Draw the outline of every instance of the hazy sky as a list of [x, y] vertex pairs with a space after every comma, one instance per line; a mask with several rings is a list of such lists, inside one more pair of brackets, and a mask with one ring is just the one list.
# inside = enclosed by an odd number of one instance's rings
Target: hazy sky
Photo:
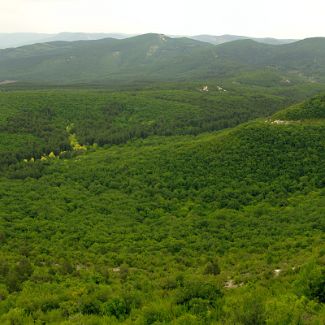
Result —
[[199, 0], [195, 1], [191, 0], [0, 0], [0, 32], [37, 32], [54, 33], [62, 31], [143, 33], [151, 32], [188, 35], [201, 34], [237, 34], [251, 36], [269, 36], [285, 38], [302, 38], [312, 36], [325, 36], [325, 0]]

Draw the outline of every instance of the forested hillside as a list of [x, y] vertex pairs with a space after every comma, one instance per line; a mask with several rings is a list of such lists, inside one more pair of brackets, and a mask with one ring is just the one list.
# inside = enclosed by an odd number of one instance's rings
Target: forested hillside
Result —
[[[51, 153], [56, 155], [70, 156], [73, 149], [72, 136], [76, 137], [79, 144], [87, 146], [100, 146], [122, 144], [132, 139], [143, 138], [153, 135], [169, 136], [174, 135], [192, 135], [229, 128], [258, 117], [266, 117], [287, 106], [325, 89], [324, 85], [295, 82], [283, 88], [281, 79], [265, 81], [265, 86], [253, 86], [239, 76], [235, 86], [232, 80], [224, 83], [208, 83], [208, 91], [203, 91], [205, 83], [184, 84], [182, 90], [181, 86], [158, 89], [144, 89], [140, 91], [120, 91], [69, 89], [5, 91], [0, 92], [0, 170], [25, 159], [38, 159]], [[267, 71], [261, 76], [252, 76], [257, 82], [261, 77], [267, 80]]]
[[282, 93], [245, 94], [222, 92], [215, 86], [216, 92], [176, 90], [109, 93], [102, 91], [15, 91], [0, 94], [1, 108], [0, 120], [2, 152], [11, 145], [15, 154], [12, 161], [2, 161], [0, 184], [0, 324], [33, 324], [38, 322], [56, 324], [323, 324], [325, 320], [325, 247], [324, 243], [325, 183], [325, 148], [324, 95], [280, 111], [286, 104], [297, 101]]
[[289, 74], [285, 79], [297, 78], [306, 79], [310, 82], [324, 81], [325, 69], [325, 38], [311, 38], [289, 44], [279, 45], [262, 44], [251, 40], [241, 40], [215, 46], [211, 44], [187, 38], [173, 38], [158, 34], [146, 34], [121, 40], [110, 38], [92, 41], [60, 42], [48, 42], [10, 49], [0, 50], [0, 81], [10, 80], [20, 82], [25, 81], [52, 84], [66, 84], [94, 82], [112, 84], [134, 84], [138, 82], [148, 82], [202, 80], [218, 79], [231, 77], [241, 72], [250, 72], [262, 69], [270, 69], [280, 77]]

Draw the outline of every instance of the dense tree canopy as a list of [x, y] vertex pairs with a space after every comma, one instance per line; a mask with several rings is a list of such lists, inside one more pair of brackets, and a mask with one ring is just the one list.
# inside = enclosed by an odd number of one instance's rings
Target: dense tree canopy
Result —
[[[241, 110], [237, 111], [237, 95], [218, 94], [174, 90], [112, 93], [100, 91], [60, 91], [14, 92], [0, 94], [1, 113], [0, 240], [0, 323], [7, 324], [118, 324], [324, 324], [325, 232], [325, 125], [320, 112], [324, 106], [324, 97], [320, 96], [298, 107], [308, 108], [308, 114], [295, 118], [284, 111], [270, 118], [264, 117], [278, 110], [287, 99], [268, 94], [254, 98], [246, 94]], [[222, 115], [230, 127], [257, 116], [262, 118], [223, 131], [219, 124]]]

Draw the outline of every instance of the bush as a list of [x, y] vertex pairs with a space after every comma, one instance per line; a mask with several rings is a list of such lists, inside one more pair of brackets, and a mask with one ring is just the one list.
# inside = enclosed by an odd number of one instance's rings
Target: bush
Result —
[[266, 323], [265, 304], [265, 297], [267, 296], [265, 291], [261, 289], [257, 288], [258, 289], [249, 288], [248, 291], [244, 291], [241, 295], [237, 291], [237, 295], [236, 295], [227, 300], [226, 304], [224, 308], [225, 313], [224, 318], [231, 324], [256, 325], [261, 325]]
[[302, 268], [299, 274], [298, 278], [295, 282], [296, 291], [299, 295], [303, 295], [312, 300], [316, 300], [322, 303], [325, 303], [325, 270], [320, 266], [313, 261]]
[[[201, 307], [203, 303], [207, 306], [211, 306], [211, 307], [215, 306], [217, 299], [222, 298], [223, 294], [218, 284], [213, 282], [206, 282], [198, 280], [194, 281], [188, 281], [185, 285], [178, 293], [176, 300], [177, 304], [182, 304], [187, 306], [187, 308], [191, 308], [191, 306], [194, 306], [194, 302], [191, 300], [195, 299], [196, 302], [200, 301]], [[200, 298], [202, 300], [196, 300]]]
[[23, 257], [14, 267], [9, 273], [6, 278], [6, 283], [8, 287], [10, 292], [17, 291], [21, 290], [21, 284], [29, 278], [33, 272], [33, 268], [31, 264], [27, 258]]
[[205, 267], [204, 274], [217, 275], [219, 275], [221, 271], [217, 260], [215, 259], [213, 260], [208, 262]]
[[157, 302], [157, 304], [149, 306], [144, 308], [143, 315], [143, 324], [147, 325], [163, 323], [164, 324], [168, 323], [172, 320], [172, 316], [169, 309], [168, 311], [166, 307], [164, 304], [158, 304]]
[[81, 310], [82, 314], [88, 314], [86, 315], [97, 314], [95, 315], [100, 314], [100, 305], [99, 301], [95, 300], [85, 299], [87, 300], [83, 302], [81, 306]]
[[188, 310], [195, 315], [206, 316], [208, 311], [211, 306], [209, 300], [207, 300], [200, 298], [194, 298], [190, 300], [188, 304]]
[[127, 313], [127, 307], [125, 302], [124, 299], [118, 298], [113, 298], [112, 300], [102, 304], [101, 308], [101, 312], [103, 315], [114, 316], [118, 319], [120, 319], [124, 318]]

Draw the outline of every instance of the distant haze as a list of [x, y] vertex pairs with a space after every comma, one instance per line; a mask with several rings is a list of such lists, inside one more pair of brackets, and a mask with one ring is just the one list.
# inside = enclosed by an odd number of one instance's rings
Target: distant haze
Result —
[[244, 1], [234, 0], [221, 1], [215, 0], [196, 1], [188, 0], [166, 0], [162, 1], [142, 0], [90, 0], [0, 0], [0, 33], [19, 32], [58, 33], [64, 31], [94, 33], [118, 33], [137, 34], [152, 32], [183, 35], [198, 35], [202, 34], [219, 35], [225, 34], [246, 35], [257, 37], [270, 37], [290, 39], [300, 39], [308, 37], [325, 35], [325, 0], [319, 0], [275, 0], [271, 1], [261, 0], [248, 0]]

